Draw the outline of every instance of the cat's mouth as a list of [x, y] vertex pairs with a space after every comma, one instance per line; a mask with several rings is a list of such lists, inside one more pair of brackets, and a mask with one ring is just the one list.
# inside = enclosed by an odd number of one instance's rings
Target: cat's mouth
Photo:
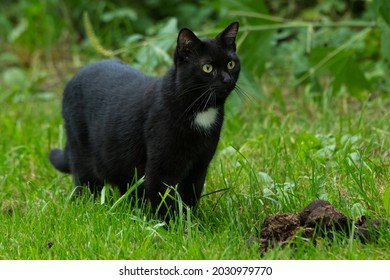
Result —
[[218, 106], [223, 105], [227, 98], [234, 89], [234, 85], [230, 86], [211, 87], [199, 97], [197, 98], [193, 104], [197, 103], [199, 106], [210, 107]]
[[224, 87], [218, 88], [218, 89], [215, 93], [215, 94], [218, 100], [220, 98], [226, 99], [229, 94], [233, 91], [234, 87], [234, 85], [228, 87]]
[[231, 91], [227, 89], [219, 89], [221, 90], [214, 91], [211, 95], [209, 99], [209, 105], [213, 105], [211, 106], [218, 105], [216, 106], [220, 105], [224, 104], [224, 103], [229, 95]]

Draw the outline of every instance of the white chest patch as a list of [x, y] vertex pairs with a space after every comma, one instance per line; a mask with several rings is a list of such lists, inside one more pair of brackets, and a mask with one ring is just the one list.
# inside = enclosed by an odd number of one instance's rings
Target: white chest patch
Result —
[[204, 129], [208, 129], [212, 127], [215, 123], [217, 119], [218, 111], [218, 109], [216, 108], [208, 108], [207, 110], [200, 112], [196, 113], [194, 120], [195, 127], [196, 126]]

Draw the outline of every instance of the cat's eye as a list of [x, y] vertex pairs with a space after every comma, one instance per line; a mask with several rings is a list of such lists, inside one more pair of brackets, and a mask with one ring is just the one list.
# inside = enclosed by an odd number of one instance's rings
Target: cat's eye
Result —
[[235, 67], [235, 62], [234, 61], [230, 61], [227, 65], [227, 67], [230, 71], [231, 70]]
[[210, 64], [205, 64], [202, 66], [202, 70], [206, 73], [211, 73], [213, 70], [213, 66]]

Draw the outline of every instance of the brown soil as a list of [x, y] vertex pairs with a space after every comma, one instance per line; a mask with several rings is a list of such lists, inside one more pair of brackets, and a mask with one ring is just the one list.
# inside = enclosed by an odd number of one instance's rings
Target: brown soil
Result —
[[378, 230], [381, 224], [386, 224], [385, 222], [381, 223], [378, 219], [367, 220], [365, 216], [360, 217], [355, 223], [345, 215], [336, 209], [332, 204], [327, 201], [321, 200], [317, 200], [311, 203], [298, 214], [280, 214], [267, 217], [261, 226], [260, 237], [260, 252], [262, 254], [277, 244], [285, 245], [291, 242], [293, 238], [299, 234], [303, 237], [312, 240], [314, 243], [318, 237], [326, 237], [333, 240], [335, 232], [344, 233], [346, 237], [350, 236], [353, 227], [355, 227], [354, 234], [360, 239], [362, 243], [371, 242], [377, 240], [378, 236]]

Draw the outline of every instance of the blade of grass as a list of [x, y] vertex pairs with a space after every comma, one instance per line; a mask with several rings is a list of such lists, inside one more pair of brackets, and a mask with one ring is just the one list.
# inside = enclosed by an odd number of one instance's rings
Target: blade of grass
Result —
[[121, 196], [112, 206], [109, 211], [111, 212], [114, 210], [127, 198], [144, 182], [144, 177], [143, 177], [138, 180], [132, 185], [131, 186], [124, 195]]

